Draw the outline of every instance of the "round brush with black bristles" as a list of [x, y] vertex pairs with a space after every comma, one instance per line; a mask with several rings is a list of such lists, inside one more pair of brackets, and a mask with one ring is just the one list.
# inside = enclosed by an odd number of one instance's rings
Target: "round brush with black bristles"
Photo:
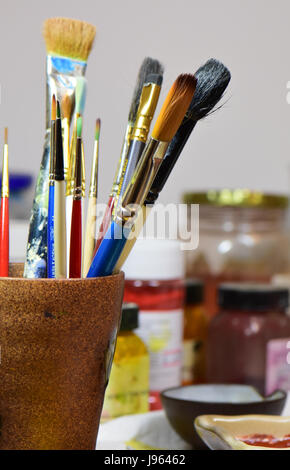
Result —
[[222, 63], [215, 59], [209, 59], [204, 65], [199, 68], [195, 74], [197, 80], [197, 84], [194, 96], [185, 117], [170, 144], [158, 173], [151, 187], [147, 198], [144, 204], [154, 204], [165, 184], [184, 147], [194, 128], [198, 121], [204, 118], [213, 112], [216, 106], [222, 97], [231, 79], [231, 75], [228, 69]]

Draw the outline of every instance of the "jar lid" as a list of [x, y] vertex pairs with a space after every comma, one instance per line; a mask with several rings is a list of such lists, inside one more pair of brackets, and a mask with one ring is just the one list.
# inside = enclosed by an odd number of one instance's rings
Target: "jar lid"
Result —
[[198, 204], [220, 206], [247, 207], [278, 208], [287, 208], [289, 203], [288, 197], [283, 195], [267, 194], [260, 192], [251, 191], [247, 189], [222, 189], [220, 190], [209, 190], [205, 192], [191, 192], [183, 194], [183, 202], [186, 204]]
[[187, 279], [186, 282], [186, 304], [198, 304], [202, 302], [203, 301], [204, 291], [204, 285], [202, 281], [197, 279]]
[[268, 284], [242, 283], [224, 283], [219, 286], [218, 291], [218, 305], [223, 309], [228, 309], [258, 312], [266, 312], [270, 310], [277, 311], [284, 311], [288, 308], [289, 302], [289, 293], [287, 288]]
[[139, 308], [137, 304], [124, 302], [122, 306], [122, 315], [120, 327], [120, 331], [130, 331], [135, 329], [138, 328], [139, 324], [138, 322]]
[[156, 239], [150, 239], [146, 238], [137, 240], [133, 249], [125, 263], [122, 269], [125, 273], [125, 279], [144, 280], [162, 280], [179, 279], [184, 277], [184, 257], [180, 246], [180, 242], [176, 240]]

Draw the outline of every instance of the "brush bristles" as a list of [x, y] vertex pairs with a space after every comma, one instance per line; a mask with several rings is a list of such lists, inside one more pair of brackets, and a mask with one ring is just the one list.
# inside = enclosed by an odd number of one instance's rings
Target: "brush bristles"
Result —
[[99, 140], [100, 128], [101, 123], [100, 119], [97, 119], [96, 121], [95, 136], [95, 140]]
[[8, 129], [9, 128], [5, 127], [4, 132], [4, 144], [7, 145], [8, 143]]
[[52, 121], [56, 120], [56, 98], [54, 94], [52, 97], [51, 114], [51, 119]]
[[187, 114], [192, 120], [197, 121], [205, 117], [213, 111], [215, 107], [222, 97], [230, 81], [231, 77], [230, 72], [224, 64], [215, 59], [209, 59], [204, 65], [199, 68], [195, 74], [197, 80], [197, 84], [195, 93]]
[[61, 104], [62, 117], [65, 119], [69, 119], [67, 120], [70, 121], [72, 108], [72, 104], [70, 96], [67, 94], [66, 93], [62, 99]]
[[139, 71], [131, 103], [129, 114], [129, 121], [132, 125], [135, 122], [138, 108], [143, 87], [146, 82], [149, 75], [152, 74], [157, 74], [163, 76], [164, 68], [162, 64], [157, 60], [148, 57], [143, 60]]
[[58, 100], [57, 99], [56, 114], [56, 118], [59, 119], [61, 118], [60, 104]]
[[176, 80], [172, 86], [165, 100], [155, 124], [152, 134], [152, 138], [164, 142], [168, 142], [172, 139], [180, 125], [191, 102], [196, 88], [196, 78], [190, 74], [181, 74]]
[[45, 20], [43, 27], [43, 35], [45, 40], [47, 53], [49, 55], [54, 55], [66, 57], [77, 60], [87, 61], [89, 55], [92, 47], [96, 32], [96, 28], [93, 25], [83, 21], [65, 18], [61, 18], [52, 18]]

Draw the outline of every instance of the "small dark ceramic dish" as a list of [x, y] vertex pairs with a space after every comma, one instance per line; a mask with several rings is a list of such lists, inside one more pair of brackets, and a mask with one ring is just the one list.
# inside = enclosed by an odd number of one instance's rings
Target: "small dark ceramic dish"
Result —
[[223, 385], [209, 384], [207, 385], [192, 385], [184, 387], [173, 388], [163, 391], [161, 395], [162, 403], [169, 421], [173, 428], [182, 438], [196, 449], [203, 449], [207, 448], [196, 432], [193, 425], [195, 419], [200, 415], [207, 415], [211, 414], [220, 415], [237, 415], [256, 414], [279, 415], [281, 414], [285, 405], [287, 394], [283, 391], [279, 390], [266, 397], [263, 396], [253, 387], [245, 385]]

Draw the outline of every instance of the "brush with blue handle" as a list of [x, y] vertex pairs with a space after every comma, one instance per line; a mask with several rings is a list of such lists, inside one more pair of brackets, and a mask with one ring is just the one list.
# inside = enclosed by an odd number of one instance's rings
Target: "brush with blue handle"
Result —
[[178, 77], [172, 86], [166, 98], [155, 124], [151, 137], [142, 154], [131, 181], [128, 185], [123, 198], [121, 207], [117, 212], [111, 224], [94, 257], [88, 273], [86, 277], [95, 277], [104, 276], [112, 274], [129, 236], [134, 226], [134, 220], [145, 200], [163, 159], [169, 144], [181, 123], [192, 100], [196, 85], [196, 80], [194, 76], [190, 74], [183, 74]]
[[48, 202], [48, 209], [47, 232], [47, 278], [55, 278], [55, 254], [54, 231], [54, 211], [55, 189], [55, 153], [56, 147], [55, 143], [56, 139], [56, 99], [54, 94], [52, 98], [51, 115], [51, 131], [50, 154], [49, 177]]

